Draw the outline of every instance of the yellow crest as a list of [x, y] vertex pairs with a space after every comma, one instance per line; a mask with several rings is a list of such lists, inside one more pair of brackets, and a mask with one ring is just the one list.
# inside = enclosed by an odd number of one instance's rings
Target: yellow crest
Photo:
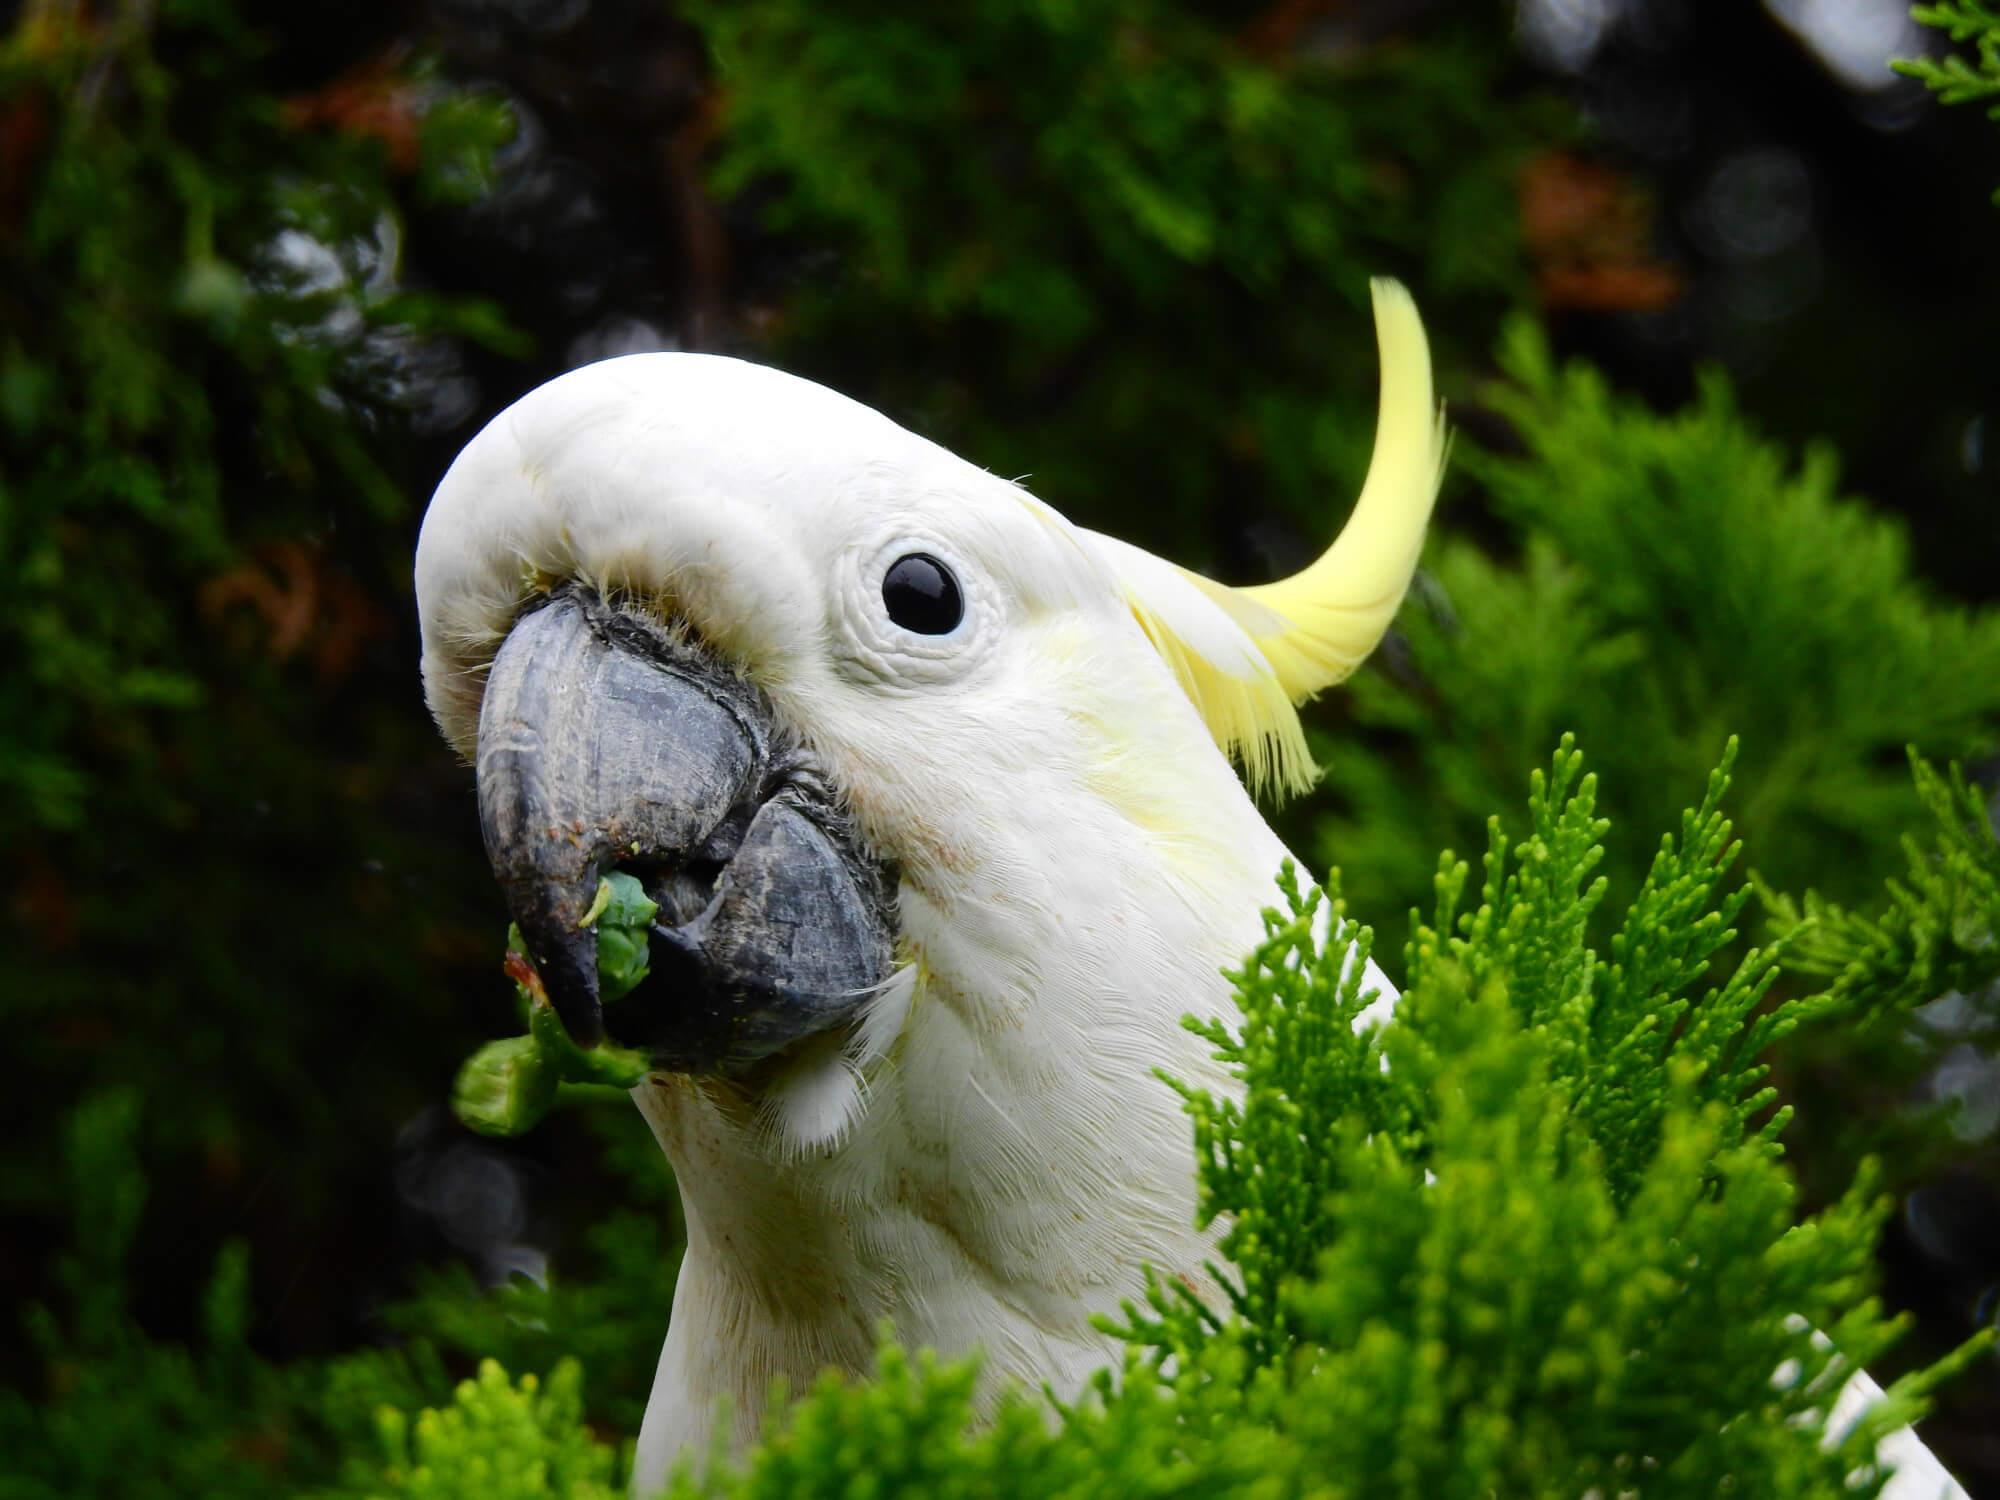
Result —
[[1429, 352], [1423, 325], [1408, 291], [1394, 280], [1376, 279], [1371, 285], [1382, 373], [1375, 445], [1369, 471], [1349, 520], [1325, 553], [1300, 573], [1276, 583], [1230, 588], [1101, 534], [1086, 533], [1116, 574], [1135, 617], [1175, 674], [1221, 747], [1240, 760], [1253, 791], [1295, 792], [1309, 787], [1316, 773], [1294, 706], [1345, 678], [1362, 662], [1388, 629], [1410, 583], [1441, 477], [1448, 443], [1441, 410], [1434, 403]]

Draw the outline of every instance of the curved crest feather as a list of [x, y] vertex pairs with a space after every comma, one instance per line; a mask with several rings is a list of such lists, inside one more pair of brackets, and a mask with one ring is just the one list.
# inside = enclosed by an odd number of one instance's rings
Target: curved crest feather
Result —
[[1117, 574], [1128, 604], [1225, 751], [1239, 758], [1253, 791], [1297, 792], [1317, 776], [1295, 706], [1349, 676], [1385, 635], [1413, 576], [1446, 458], [1446, 428], [1434, 399], [1428, 342], [1413, 300], [1400, 282], [1377, 278], [1371, 286], [1382, 372], [1375, 447], [1366, 479], [1349, 520], [1326, 551], [1302, 572], [1270, 584], [1232, 589], [1101, 534], [1085, 533]]

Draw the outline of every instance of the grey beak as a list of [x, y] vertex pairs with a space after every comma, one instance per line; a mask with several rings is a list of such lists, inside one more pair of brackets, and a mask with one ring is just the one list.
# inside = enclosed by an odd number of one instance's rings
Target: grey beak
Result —
[[762, 695], [698, 646], [641, 615], [571, 586], [517, 621], [493, 662], [482, 707], [477, 758], [481, 822], [490, 861], [557, 1012], [578, 1045], [595, 1046], [606, 1033], [593, 930], [582, 926], [604, 872], [621, 867], [639, 876], [662, 908], [652, 944], [654, 973], [607, 1018], [620, 1042], [647, 1047], [661, 1067], [700, 1072], [741, 1066], [846, 1020], [889, 973], [892, 944], [886, 872], [863, 851], [833, 795], [778, 733]]

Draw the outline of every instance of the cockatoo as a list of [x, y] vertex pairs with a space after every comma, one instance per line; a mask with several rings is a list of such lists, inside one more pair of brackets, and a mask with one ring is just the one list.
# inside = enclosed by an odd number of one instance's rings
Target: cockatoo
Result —
[[[866, 1370], [884, 1318], [911, 1344], [983, 1352], [988, 1393], [1016, 1379], [1073, 1393], [1114, 1351], [1092, 1320], [1138, 1294], [1145, 1265], [1207, 1292], [1216, 1228], [1197, 1229], [1191, 1133], [1155, 1068], [1221, 1093], [1234, 1086], [1182, 1018], [1224, 1016], [1233, 1004], [1223, 973], [1256, 943], [1286, 853], [1251, 792], [1305, 786], [1313, 771], [1294, 705], [1350, 674], [1386, 631], [1414, 572], [1446, 451], [1423, 328], [1408, 293], [1386, 280], [1373, 287], [1382, 376], [1375, 454], [1350, 520], [1326, 552], [1297, 576], [1262, 587], [1228, 588], [1066, 519], [1030, 494], [828, 389], [749, 362], [680, 352], [618, 357], [560, 376], [500, 413], [451, 465], [426, 514], [416, 559], [426, 697], [447, 739], [475, 763], [487, 850], [553, 1002], [575, 1040], [591, 1046], [607, 1031], [587, 914], [602, 871], [639, 873], [662, 908], [651, 985], [609, 1007], [610, 1033], [650, 1049], [660, 1068], [633, 1092], [680, 1183], [689, 1240], [636, 1460], [637, 1491], [655, 1487], [679, 1453], [708, 1450], [722, 1397], [739, 1443], [758, 1428], [774, 1379], [803, 1390], [822, 1369]], [[1396, 993], [1371, 963], [1376, 1012]]]

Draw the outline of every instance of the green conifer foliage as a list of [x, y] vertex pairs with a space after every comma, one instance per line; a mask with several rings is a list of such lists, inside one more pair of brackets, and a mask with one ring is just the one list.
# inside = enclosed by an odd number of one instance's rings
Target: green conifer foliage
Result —
[[[1480, 809], [1499, 804], [1516, 767], [1567, 728], [1596, 749], [1623, 824], [1673, 827], [1679, 789], [1694, 783], [1731, 733], [1743, 734], [1736, 816], [1766, 878], [1779, 889], [1817, 885], [1836, 901], [1869, 896], [1885, 852], [1919, 811], [1900, 763], [1906, 743], [1941, 757], [1980, 754], [1993, 744], [2000, 719], [2000, 615], [1939, 603], [1913, 573], [1901, 525], [1838, 491], [1834, 455], [1818, 447], [1797, 460], [1757, 434], [1737, 409], [1726, 379], [1710, 372], [1693, 406], [1665, 416], [1613, 391], [1587, 365], [1558, 366], [1533, 325], [1513, 324], [1499, 353], [1504, 379], [1487, 397], [1519, 437], [1511, 452], [1460, 441], [1453, 458], [1506, 530], [1506, 548], [1477, 545], [1455, 528], [1451, 496], [1423, 578], [1397, 621], [1403, 645], [1353, 679], [1345, 703], [1362, 731], [1323, 747], [1340, 812], [1322, 824], [1319, 851], [1371, 914], [1426, 905], [1431, 872], [1417, 851], [1468, 840]], [[1629, 900], [1647, 873], [1641, 849], [1614, 849], [1605, 868], [1616, 900]]]
[[370, 1108], [409, 1111], [431, 1083], [394, 1045], [352, 1049], [352, 1039], [418, 1014], [447, 1015], [454, 922], [481, 895], [476, 850], [428, 837], [406, 811], [434, 742], [408, 694], [369, 697], [370, 659], [407, 587], [411, 496], [397, 467], [414, 359], [435, 335], [518, 348], [492, 305], [409, 285], [401, 255], [411, 211], [475, 195], [512, 121], [494, 98], [454, 89], [409, 52], [330, 59], [313, 51], [304, 8], [284, 8], [293, 28], [238, 0], [90, 4], [30, 0], [0, 27], [0, 610], [0, 847], [5, 847], [9, 967], [3, 1000], [15, 1080], [0, 1111], [15, 1150], [0, 1167], [0, 1204], [33, 1246], [61, 1217], [60, 1121], [79, 1097], [109, 1085], [145, 1096], [149, 1160], [177, 1203], [254, 1200], [235, 1189], [280, 1173], [291, 1202], [260, 1225], [210, 1218], [214, 1237], [312, 1218], [359, 1175], [343, 1140], [380, 1159], [349, 1127]]
[[327, 1360], [274, 1364], [253, 1350], [247, 1257], [240, 1243], [224, 1247], [202, 1298], [199, 1342], [189, 1345], [147, 1337], [128, 1306], [128, 1280], [148, 1184], [137, 1150], [140, 1103], [130, 1091], [93, 1094], [79, 1105], [68, 1124], [68, 1164], [74, 1227], [72, 1249], [57, 1268], [65, 1305], [27, 1308], [27, 1331], [47, 1374], [40, 1401], [0, 1388], [0, 1496], [15, 1500], [174, 1495], [255, 1497], [331, 1480], [348, 1465], [368, 1479], [378, 1470], [375, 1424], [379, 1411], [444, 1401], [451, 1388], [444, 1366], [421, 1339], [397, 1350], [364, 1350]]
[[[1983, 796], [1954, 769], [1948, 777], [1913, 756], [1916, 789], [1934, 827], [1930, 839], [1904, 838], [1907, 875], [1887, 882], [1887, 901], [1880, 913], [1845, 908], [1809, 890], [1800, 900], [1760, 887], [1772, 931], [1786, 948], [1786, 969], [1824, 988], [1818, 1000], [1841, 1024], [1818, 1029], [1792, 1051], [1791, 1090], [1829, 1156], [1847, 1157], [1872, 1150], [1894, 1161], [1900, 1176], [1911, 1178], [1961, 1152], [1951, 1104], [1926, 1105], [1906, 1089], [1951, 1049], [2000, 1046], [2000, 852], [1991, 836], [1992, 814]], [[1907, 1103], [1887, 1122], [1861, 1106], [1902, 1085]], [[1814, 1191], [1822, 1190], [1828, 1162], [1815, 1158], [1801, 1165]]]
[[425, 1410], [411, 1423], [393, 1408], [382, 1411], [377, 1428], [390, 1462], [382, 1489], [417, 1500], [439, 1500], [476, 1495], [491, 1500], [538, 1500], [542, 1497], [565, 1497], [569, 1500], [621, 1500], [626, 1493], [618, 1454], [593, 1438], [582, 1423], [581, 1372], [575, 1361], [559, 1362], [545, 1383], [531, 1373], [512, 1383], [496, 1361], [483, 1361], [476, 1379], [461, 1383], [449, 1407]]
[[1834, 1009], [1866, 1011], [1891, 996], [1897, 1006], [1912, 1007], [1952, 992], [1976, 992], [2000, 979], [2000, 849], [1992, 834], [1992, 813], [1985, 797], [1955, 766], [1947, 777], [1913, 755], [1911, 761], [1917, 791], [1935, 826], [1930, 844], [1906, 837], [1907, 877], [1888, 883], [1889, 904], [1880, 917], [1847, 911], [1808, 892], [1802, 903], [1766, 892], [1777, 932], [1790, 941], [1788, 967], [1829, 981], [1824, 1003]]
[[[1944, 32], [1954, 43], [1974, 45], [1972, 57], [1954, 51], [1939, 58], [1898, 59], [1890, 64], [1899, 72], [1923, 82], [1944, 104], [1987, 103], [1988, 118], [2000, 120], [2000, 10], [1986, 0], [1946, 0], [1911, 7], [1915, 20]], [[1995, 200], [2000, 203], [2000, 189], [1995, 190]]]
[[1492, 107], [1510, 66], [1504, 14], [1487, 7], [1401, 25], [1384, 13], [1348, 19], [1310, 47], [1285, 33], [1282, 7], [1260, 25], [1218, 9], [1163, 0], [1026, 6], [995, 0], [940, 7], [897, 0], [836, 13], [806, 0], [688, 6], [710, 43], [722, 88], [716, 188], [749, 204], [778, 243], [813, 250], [759, 326], [760, 341], [784, 364], [872, 402], [999, 473], [1030, 473], [1034, 490], [1069, 514], [1199, 565], [1220, 540], [1218, 501], [1252, 495], [1316, 540], [1364, 467], [1372, 428], [1374, 352], [1364, 321], [1369, 275], [1395, 272], [1419, 287], [1434, 330], [1449, 331], [1454, 307], [1490, 322], [1526, 282], [1513, 198], [1515, 169], [1567, 129], [1558, 110], [1531, 92]]
[[[106, 778], [155, 774], [146, 711], [193, 709], [205, 696], [184, 613], [195, 584], [238, 561], [245, 546], [329, 505], [376, 521], [408, 503], [371, 449], [368, 429], [382, 420], [384, 340], [444, 330], [502, 340], [505, 329], [490, 307], [408, 294], [395, 273], [400, 224], [395, 142], [367, 132], [323, 128], [256, 76], [266, 43], [227, 0], [172, 0], [156, 5], [29, 4], [0, 43], [0, 99], [12, 157], [0, 221], [0, 326], [6, 327], [0, 409], [0, 584], [11, 603], [0, 625], [0, 650], [16, 665], [0, 698], [0, 830], [77, 826]], [[428, 197], [465, 197], [485, 180], [487, 157], [510, 129], [503, 111], [412, 77], [398, 81], [408, 137], [401, 166]], [[123, 724], [107, 743], [102, 720]]]

